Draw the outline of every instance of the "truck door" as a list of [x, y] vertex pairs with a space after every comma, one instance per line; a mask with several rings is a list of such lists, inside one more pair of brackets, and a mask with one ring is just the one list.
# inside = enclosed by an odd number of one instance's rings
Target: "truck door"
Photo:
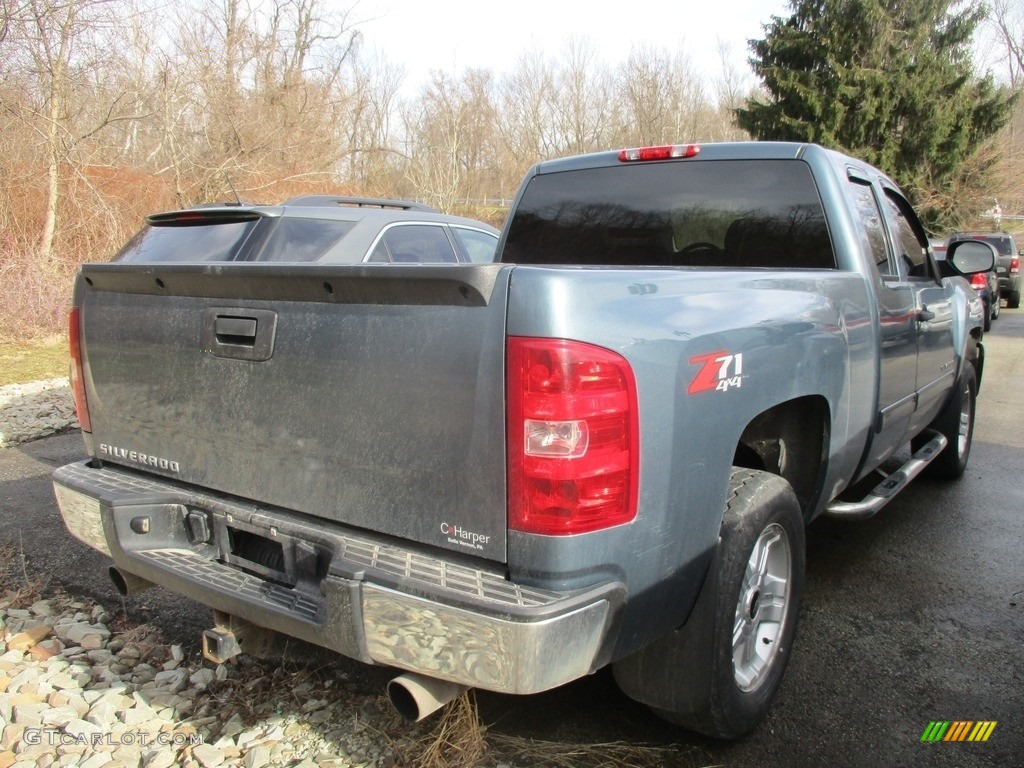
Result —
[[953, 386], [957, 369], [954, 348], [953, 288], [939, 278], [933, 258], [929, 256], [927, 235], [909, 204], [895, 189], [885, 188], [891, 236], [901, 280], [908, 286], [914, 298], [917, 345], [916, 385], [915, 392], [917, 402], [910, 424], [911, 433], [915, 434], [930, 423], [944, 404], [946, 395]]
[[871, 184], [851, 171], [849, 177], [851, 196], [856, 205], [862, 230], [862, 239], [871, 264], [879, 317], [878, 399], [874, 427], [864, 461], [867, 468], [875, 467], [905, 442], [916, 407], [918, 341], [916, 301], [915, 293], [907, 280], [901, 277], [889, 241], [879, 200]]

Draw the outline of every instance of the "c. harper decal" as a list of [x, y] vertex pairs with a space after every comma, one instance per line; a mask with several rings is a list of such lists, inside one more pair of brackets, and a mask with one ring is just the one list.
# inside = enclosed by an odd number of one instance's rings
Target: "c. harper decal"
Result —
[[691, 357], [689, 363], [697, 365], [702, 365], [701, 369], [692, 380], [688, 388], [688, 394], [692, 395], [711, 390], [724, 391], [742, 386], [743, 366], [743, 353], [732, 354], [724, 350], [702, 355]]
[[457, 525], [451, 525], [447, 523], [442, 523], [440, 527], [441, 532], [447, 537], [447, 541], [452, 544], [457, 544], [461, 546], [478, 550], [483, 550], [485, 546], [489, 541], [492, 536], [475, 533], [467, 530]]

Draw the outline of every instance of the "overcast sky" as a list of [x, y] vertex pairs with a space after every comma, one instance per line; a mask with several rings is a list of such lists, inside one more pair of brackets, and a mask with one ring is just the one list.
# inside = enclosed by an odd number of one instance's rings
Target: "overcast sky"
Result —
[[749, 73], [747, 40], [764, 36], [762, 26], [773, 15], [788, 16], [787, 0], [636, 0], [624, 2], [565, 0], [360, 0], [352, 16], [365, 21], [360, 24], [367, 50], [382, 52], [388, 60], [405, 68], [407, 89], [422, 86], [433, 69], [455, 74], [469, 67], [486, 68], [498, 74], [511, 70], [522, 53], [535, 48], [557, 56], [567, 40], [574, 36], [589, 40], [607, 65], [615, 65], [625, 60], [633, 46], [647, 45], [672, 51], [684, 49], [694, 66], [711, 80], [721, 75], [718, 41], [729, 45], [735, 65], [743, 74]]

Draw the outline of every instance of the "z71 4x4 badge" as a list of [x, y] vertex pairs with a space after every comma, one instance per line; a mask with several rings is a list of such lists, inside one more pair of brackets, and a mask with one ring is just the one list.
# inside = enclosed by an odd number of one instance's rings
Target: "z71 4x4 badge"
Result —
[[691, 395], [711, 390], [722, 391], [727, 391], [732, 388], [738, 388], [742, 387], [743, 369], [743, 353], [732, 354], [725, 350], [691, 357], [689, 363], [696, 365], [702, 365], [701, 369], [691, 381], [687, 391]]

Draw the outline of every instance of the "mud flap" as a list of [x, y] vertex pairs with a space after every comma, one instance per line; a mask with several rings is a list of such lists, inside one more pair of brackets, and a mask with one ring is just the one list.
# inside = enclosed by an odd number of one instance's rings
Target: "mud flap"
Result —
[[713, 642], [715, 611], [718, 600], [719, 547], [716, 546], [704, 583], [692, 610], [685, 623], [678, 628], [658, 638], [640, 650], [614, 663], [613, 676], [620, 689], [630, 698], [654, 709], [678, 713], [693, 712], [705, 707], [711, 692], [711, 661], [713, 657]]

